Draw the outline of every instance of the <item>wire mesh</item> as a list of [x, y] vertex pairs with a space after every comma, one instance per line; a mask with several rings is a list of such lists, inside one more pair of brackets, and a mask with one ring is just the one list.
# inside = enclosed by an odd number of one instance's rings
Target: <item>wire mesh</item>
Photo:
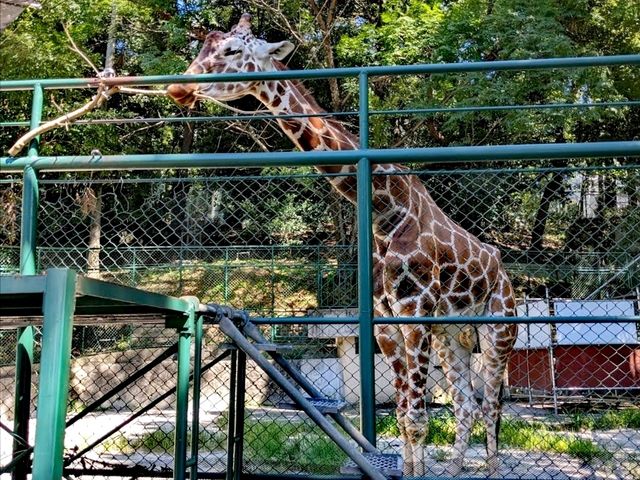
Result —
[[[637, 316], [640, 279], [640, 207], [638, 166], [594, 167], [577, 162], [553, 168], [412, 170], [401, 175], [414, 175], [426, 185], [435, 203], [453, 220], [480, 240], [498, 248], [518, 299], [518, 317], [549, 317], [548, 323], [521, 324], [508, 367], [500, 439], [500, 478], [634, 478], [640, 467], [640, 412], [637, 401], [640, 383], [638, 322], [623, 318]], [[172, 295], [195, 295], [203, 302], [214, 302], [249, 310], [254, 318], [357, 315], [357, 273], [355, 207], [333, 191], [327, 177], [306, 171], [250, 170], [197, 171], [181, 177], [90, 178], [77, 174], [40, 181], [38, 269], [67, 266], [94, 277]], [[256, 365], [248, 362], [243, 472], [258, 474], [339, 474], [345, 456], [304, 414], [281, 405], [287, 397]], [[177, 339], [174, 331], [150, 325], [113, 324], [74, 328], [69, 416], [74, 414], [165, 350]], [[302, 323], [263, 325], [263, 333], [272, 341], [292, 347], [283, 354], [328, 398], [345, 400], [349, 406], [343, 413], [354, 425], [359, 425], [360, 361], [357, 325], [310, 325]], [[172, 396], [122, 428], [68, 465], [82, 478], [100, 478], [91, 471], [126, 466], [165, 476], [172, 466], [174, 419]], [[65, 444], [68, 459], [168, 389], [175, 383], [175, 361], [170, 357], [68, 430]], [[199, 471], [221, 474], [227, 470], [230, 366], [227, 359], [203, 374], [199, 433]], [[424, 400], [429, 413], [424, 475], [445, 475], [455, 455], [455, 410], [440, 357], [431, 353]], [[404, 400], [397, 392], [397, 375], [378, 347], [375, 356], [378, 445], [384, 453], [405, 453], [395, 407]], [[15, 222], [19, 217], [20, 182], [1, 184], [4, 211], [18, 213], [0, 216], [2, 274], [18, 272], [19, 260]], [[12, 421], [12, 380], [16, 333], [0, 329], [0, 358], [2, 365], [3, 424]], [[465, 475], [486, 476], [483, 422], [478, 420], [473, 427], [465, 463]], [[204, 363], [226, 340], [214, 326], [207, 329]], [[479, 353], [472, 353], [472, 386], [479, 393], [483, 383]], [[574, 323], [571, 316], [621, 316], [615, 323]], [[353, 176], [330, 178], [352, 186]], [[3, 464], [7, 458], [3, 440]]]

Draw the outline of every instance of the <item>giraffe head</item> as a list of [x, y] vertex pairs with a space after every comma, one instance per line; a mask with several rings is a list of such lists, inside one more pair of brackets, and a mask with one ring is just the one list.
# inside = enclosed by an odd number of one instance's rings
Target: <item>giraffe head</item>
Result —
[[[208, 34], [198, 55], [185, 72], [187, 74], [222, 73], [235, 73], [278, 70], [278, 61], [282, 60], [295, 48], [291, 42], [285, 41], [270, 43], [255, 37], [251, 30], [251, 15], [244, 13], [237, 25], [228, 32], [213, 31]], [[265, 82], [226, 82], [222, 83], [198, 84], [173, 84], [168, 86], [168, 94], [173, 100], [182, 105], [193, 106], [197, 100], [193, 93], [199, 92], [221, 101], [227, 101], [237, 99], [250, 94], [257, 95], [261, 85]]]

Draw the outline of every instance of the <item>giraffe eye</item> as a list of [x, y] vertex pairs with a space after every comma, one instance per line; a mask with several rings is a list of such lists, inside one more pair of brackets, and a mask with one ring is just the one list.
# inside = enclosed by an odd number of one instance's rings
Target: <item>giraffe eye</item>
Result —
[[226, 49], [224, 52], [224, 56], [234, 56], [242, 52], [242, 50], [238, 49]]

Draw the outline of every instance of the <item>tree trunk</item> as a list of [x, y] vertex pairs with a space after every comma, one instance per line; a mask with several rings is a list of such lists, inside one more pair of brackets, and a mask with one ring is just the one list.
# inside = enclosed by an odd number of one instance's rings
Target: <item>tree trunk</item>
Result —
[[[184, 181], [180, 181], [174, 184], [174, 209], [173, 218], [176, 223], [177, 232], [179, 232], [179, 240], [181, 245], [187, 245], [197, 241], [197, 229], [193, 229], [189, 216], [188, 207], [188, 200], [191, 183]], [[182, 142], [180, 148], [180, 153], [185, 154], [191, 151], [194, 139], [195, 131], [193, 124], [188, 122], [183, 124], [183, 133]], [[176, 170], [176, 176], [180, 178], [189, 177], [189, 170], [183, 169]]]
[[553, 172], [549, 181], [543, 191], [539, 207], [534, 222], [531, 234], [531, 245], [530, 249], [536, 254], [542, 250], [543, 246], [544, 234], [548, 217], [549, 208], [552, 201], [557, 195], [562, 185], [562, 177], [560, 172]]
[[90, 212], [90, 222], [88, 248], [87, 261], [87, 276], [95, 278], [100, 278], [100, 261], [101, 239], [102, 200], [102, 189], [100, 185], [97, 185], [94, 190], [95, 202]]
[[[311, 10], [315, 14], [315, 19], [319, 26], [323, 36], [322, 45], [324, 51], [325, 61], [327, 68], [335, 68], [335, 62], [331, 40], [331, 34], [336, 18], [337, 0], [332, 0], [326, 2], [320, 7], [316, 4], [315, 0], [307, 0]], [[339, 111], [342, 107], [342, 102], [338, 80], [335, 78], [328, 79], [331, 98], [331, 102], [333, 111]], [[326, 14], [323, 16], [323, 11], [326, 7]]]

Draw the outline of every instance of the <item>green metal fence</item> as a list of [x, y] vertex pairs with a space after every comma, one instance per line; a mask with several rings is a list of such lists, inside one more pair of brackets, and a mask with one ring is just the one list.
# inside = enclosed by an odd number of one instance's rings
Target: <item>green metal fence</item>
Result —
[[[376, 351], [372, 325], [389, 323], [497, 321], [485, 318], [374, 318], [372, 301], [371, 164], [400, 162], [423, 181], [444, 213], [477, 237], [499, 248], [521, 304], [522, 338], [510, 365], [508, 392], [512, 395], [503, 415], [502, 445], [507, 450], [502, 478], [549, 478], [551, 468], [565, 477], [631, 478], [639, 472], [638, 379], [631, 378], [630, 366], [638, 347], [638, 287], [640, 283], [640, 197], [640, 143], [636, 137], [589, 143], [462, 146], [382, 149], [369, 147], [369, 122], [395, 115], [422, 115], [542, 109], [636, 108], [638, 100], [547, 105], [488, 105], [383, 111], [369, 110], [369, 79], [380, 75], [437, 75], [624, 66], [638, 68], [640, 55], [629, 56], [400, 67], [384, 67], [252, 74], [254, 80], [333, 77], [358, 79], [360, 107], [358, 114], [361, 150], [335, 152], [92, 154], [68, 152], [63, 156], [38, 156], [37, 141], [22, 158], [2, 158], [0, 272], [28, 275], [54, 267], [68, 267], [100, 279], [175, 296], [187, 295], [248, 310], [273, 339], [295, 344], [290, 356], [329, 396], [347, 399], [365, 436], [389, 453], [401, 450], [391, 405], [395, 402], [390, 372]], [[70, 430], [66, 444], [67, 474], [82, 477], [121, 475], [185, 478], [184, 467], [174, 472], [175, 427], [169, 424], [170, 399], [93, 446], [106, 430], [141, 408], [140, 399], [154, 400], [178, 368], [167, 358], [163, 374], [146, 374], [86, 423], [91, 439]], [[250, 370], [245, 429], [245, 476], [338, 475], [343, 456], [301, 414], [276, 408], [282, 394], [256, 370]], [[72, 336], [71, 397], [68, 412], [82, 408], [149, 358], [155, 358], [174, 340], [158, 326], [135, 326], [104, 319], [105, 325], [76, 327]], [[203, 376], [198, 468], [201, 478], [221, 478], [227, 474], [227, 442], [229, 365], [223, 363]], [[38, 369], [37, 332], [29, 327], [0, 329], [0, 356], [9, 376], [19, 371], [16, 387], [30, 397], [31, 369]], [[430, 400], [444, 406], [433, 408], [427, 475], [440, 476], [451, 453], [453, 422], [444, 385], [434, 368]], [[96, 87], [94, 79], [1, 81], [0, 90], [33, 90], [32, 128], [40, 123], [44, 89]], [[309, 172], [309, 165], [356, 165], [358, 209], [333, 193], [325, 175]], [[29, 402], [7, 404], [7, 417], [18, 419], [13, 431], [27, 439]], [[225, 341], [212, 326], [205, 337], [205, 360], [216, 357]], [[195, 81], [181, 76], [126, 79], [126, 84], [143, 85]], [[169, 119], [143, 119], [170, 123], [227, 120], [219, 117], [173, 117]], [[239, 80], [233, 75], [200, 75], [195, 82]], [[485, 473], [479, 461], [471, 459], [468, 476], [481, 479]], [[581, 365], [586, 355], [596, 355], [587, 376]], [[474, 431], [472, 450], [479, 450], [483, 433]], [[5, 128], [22, 127], [25, 122], [3, 122]], [[3, 398], [12, 396], [3, 382]], [[88, 445], [93, 447], [88, 454], [77, 456]], [[242, 120], [265, 121], [264, 115]], [[104, 79], [107, 85], [123, 79]]]

